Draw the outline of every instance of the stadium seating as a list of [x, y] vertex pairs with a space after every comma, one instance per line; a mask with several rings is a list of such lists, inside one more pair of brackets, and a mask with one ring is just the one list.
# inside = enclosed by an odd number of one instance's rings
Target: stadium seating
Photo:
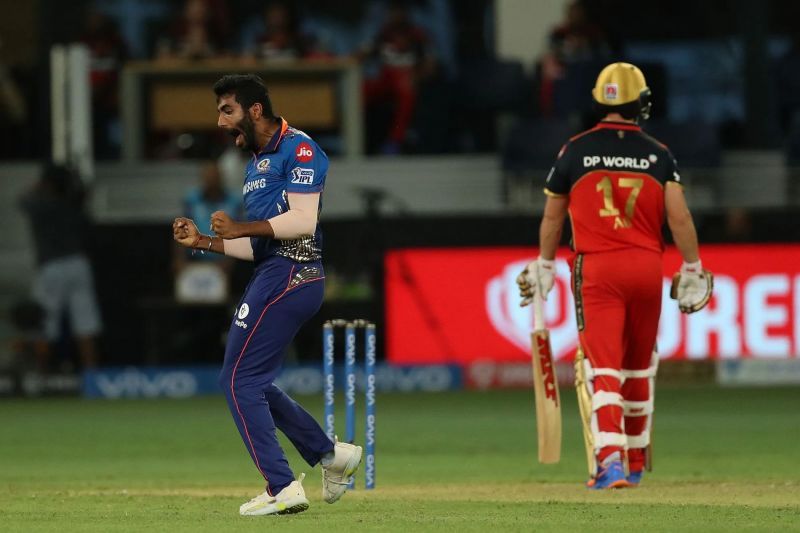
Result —
[[796, 166], [800, 165], [800, 112], [795, 112], [792, 117], [790, 123], [789, 128], [784, 147], [787, 165], [792, 166]]
[[504, 176], [504, 195], [509, 206], [513, 208], [528, 209], [543, 201], [543, 196], [537, 183], [543, 185], [547, 170], [553, 163], [562, 145], [580, 129], [563, 119], [522, 119], [512, 126], [502, 148], [502, 168]]
[[719, 167], [721, 163], [721, 144], [717, 127], [709, 123], [703, 122], [671, 122], [663, 120], [654, 120], [644, 123], [644, 130], [651, 135], [669, 147], [681, 167], [704, 168], [712, 168]]
[[464, 153], [487, 152], [496, 150], [498, 141], [496, 118], [501, 114], [517, 115], [532, 107], [533, 92], [531, 83], [519, 61], [508, 61], [491, 58], [482, 58], [467, 61], [460, 66], [460, 75], [453, 84], [450, 93], [452, 115], [450, 127], [452, 128], [455, 151]]
[[531, 119], [518, 121], [511, 129], [502, 150], [502, 167], [504, 172], [508, 174], [524, 174], [534, 171], [546, 170], [551, 166], [563, 144], [573, 135], [577, 133], [578, 129], [566, 120], [556, 119]]
[[459, 106], [472, 111], [493, 112], [517, 112], [524, 105], [526, 98], [530, 96], [530, 82], [525, 73], [522, 63], [518, 61], [500, 60], [492, 58], [484, 58], [466, 62], [462, 65], [454, 96], [458, 99]]

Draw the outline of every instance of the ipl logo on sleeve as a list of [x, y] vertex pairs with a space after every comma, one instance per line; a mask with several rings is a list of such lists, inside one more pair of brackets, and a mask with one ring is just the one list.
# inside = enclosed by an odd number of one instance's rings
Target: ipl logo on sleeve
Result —
[[297, 184], [308, 185], [312, 185], [314, 177], [314, 170], [310, 169], [300, 168], [298, 167], [293, 169], [291, 173], [292, 175], [291, 183]]

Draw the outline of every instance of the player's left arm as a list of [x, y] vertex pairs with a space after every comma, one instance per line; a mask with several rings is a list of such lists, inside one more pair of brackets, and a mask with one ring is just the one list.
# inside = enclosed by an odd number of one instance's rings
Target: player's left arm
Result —
[[555, 257], [556, 250], [560, 241], [564, 220], [566, 216], [569, 203], [569, 195], [572, 184], [571, 177], [574, 173], [573, 169], [574, 149], [570, 141], [559, 150], [557, 158], [546, 179], [545, 192], [548, 197], [545, 206], [543, 218], [540, 227], [540, 259], [551, 263]]
[[287, 193], [289, 208], [286, 212], [264, 221], [240, 222], [234, 220], [226, 213], [220, 210], [211, 215], [211, 227], [216, 235], [226, 240], [237, 239], [244, 237], [254, 237], [275, 238], [285, 240], [291, 240], [314, 234], [316, 227], [318, 215], [320, 193]]
[[254, 256], [250, 237], [244, 237], [225, 240], [217, 235], [205, 235], [200, 233], [194, 221], [186, 217], [177, 217], [173, 223], [173, 237], [176, 242], [184, 247], [205, 252], [212, 252], [243, 260], [254, 261]]
[[307, 137], [298, 137], [296, 143], [291, 149], [296, 155], [286, 163], [285, 171], [288, 210], [267, 220], [248, 222], [237, 222], [225, 213], [219, 211], [212, 214], [211, 221], [212, 230], [219, 236], [226, 240], [247, 237], [275, 238], [283, 240], [293, 240], [314, 234], [319, 216], [321, 195], [323, 190], [328, 167], [327, 157], [322, 150]]

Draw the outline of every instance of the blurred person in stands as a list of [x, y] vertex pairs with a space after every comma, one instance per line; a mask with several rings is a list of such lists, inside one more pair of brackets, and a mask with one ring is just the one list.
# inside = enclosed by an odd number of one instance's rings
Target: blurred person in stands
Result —
[[86, 25], [78, 40], [87, 46], [91, 55], [90, 79], [93, 117], [93, 131], [94, 153], [99, 158], [108, 158], [117, 157], [119, 150], [120, 136], [118, 132], [119, 110], [119, 75], [128, 54], [127, 47], [115, 22], [110, 17], [95, 9], [91, 9], [86, 18]]
[[368, 111], [382, 104], [392, 104], [393, 110], [388, 133], [381, 147], [381, 152], [388, 155], [400, 153], [406, 138], [416, 104], [420, 82], [433, 76], [437, 69], [437, 62], [432, 51], [431, 43], [425, 31], [413, 23], [408, 2], [401, 0], [390, 0], [385, 22], [374, 40], [357, 53], [356, 57], [361, 60], [372, 58], [378, 59], [379, 69], [376, 77], [364, 81], [364, 97]]
[[539, 91], [540, 109], [543, 116], [550, 116], [553, 112], [555, 83], [565, 77], [565, 72], [569, 64], [592, 60], [602, 57], [607, 57], [610, 53], [610, 47], [605, 33], [601, 27], [590, 19], [584, 2], [580, 0], [574, 0], [566, 6], [564, 21], [550, 32], [547, 50], [540, 59], [539, 66], [540, 87]]
[[725, 231], [726, 239], [730, 242], [754, 242], [753, 234], [752, 219], [750, 211], [741, 207], [732, 207], [726, 210], [725, 217]]
[[44, 309], [34, 301], [25, 299], [15, 302], [10, 309], [10, 315], [13, 332], [10, 349], [14, 357], [12, 364], [18, 376], [22, 376], [33, 364], [39, 373], [45, 374], [49, 371], [50, 351], [47, 340], [43, 333]]
[[156, 45], [156, 60], [163, 60], [186, 59], [193, 60], [208, 59], [225, 55], [227, 51], [226, 42], [228, 35], [228, 10], [224, 0], [185, 0], [179, 16], [171, 23], [168, 34], [159, 39]]
[[778, 114], [780, 125], [784, 133], [788, 133], [791, 129], [800, 127], [800, 31], [792, 36], [791, 45], [784, 55], [778, 59], [776, 67], [776, 75], [777, 79], [776, 88], [777, 92]]
[[[0, 134], [4, 140], [0, 148], [0, 155], [8, 157], [23, 157], [30, 152], [23, 146], [29, 142], [29, 130], [26, 126], [28, 122], [27, 103], [23, 93], [9, 65], [4, 62], [0, 55]], [[6, 45], [1, 36], [0, 36], [0, 51]]]
[[61, 338], [63, 318], [68, 318], [70, 338], [75, 338], [82, 368], [93, 368], [97, 362], [96, 340], [102, 329], [100, 313], [96, 298], [92, 271], [86, 250], [89, 238], [90, 222], [84, 208], [86, 191], [79, 177], [65, 166], [47, 165], [34, 187], [23, 195], [20, 201], [21, 208], [27, 216], [33, 234], [36, 257], [38, 265], [33, 288], [33, 298], [44, 309], [44, 332], [52, 348]]
[[[242, 214], [241, 199], [226, 188], [223, 182], [220, 168], [216, 161], [208, 161], [202, 165], [200, 177], [201, 181], [200, 185], [191, 189], [184, 198], [184, 216], [192, 220], [205, 221], [210, 220], [213, 213], [217, 211], [224, 211], [236, 217]], [[176, 273], [180, 273], [188, 264], [194, 262], [213, 263], [219, 266], [224, 274], [229, 275], [231, 271], [235, 260], [233, 258], [217, 254], [205, 254], [193, 253], [189, 250], [177, 248], [174, 258], [174, 266]]]
[[266, 5], [263, 12], [263, 17], [255, 21], [249, 31], [250, 35], [243, 44], [242, 48], [244, 58], [260, 60], [268, 62], [330, 57], [317, 48], [317, 43], [313, 36], [301, 30], [301, 21], [298, 5], [292, 2], [282, 1], [273, 1]]

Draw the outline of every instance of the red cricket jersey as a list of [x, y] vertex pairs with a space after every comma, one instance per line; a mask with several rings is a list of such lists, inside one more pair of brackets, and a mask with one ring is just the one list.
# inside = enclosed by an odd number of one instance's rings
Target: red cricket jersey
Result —
[[592, 129], [572, 138], [562, 149], [547, 179], [545, 193], [554, 196], [569, 196], [569, 211], [572, 227], [574, 250], [578, 253], [590, 253], [636, 247], [661, 252], [663, 248], [662, 228], [664, 220], [664, 187], [667, 181], [681, 182], [675, 160], [668, 148], [643, 132], [637, 124], [603, 121]]

